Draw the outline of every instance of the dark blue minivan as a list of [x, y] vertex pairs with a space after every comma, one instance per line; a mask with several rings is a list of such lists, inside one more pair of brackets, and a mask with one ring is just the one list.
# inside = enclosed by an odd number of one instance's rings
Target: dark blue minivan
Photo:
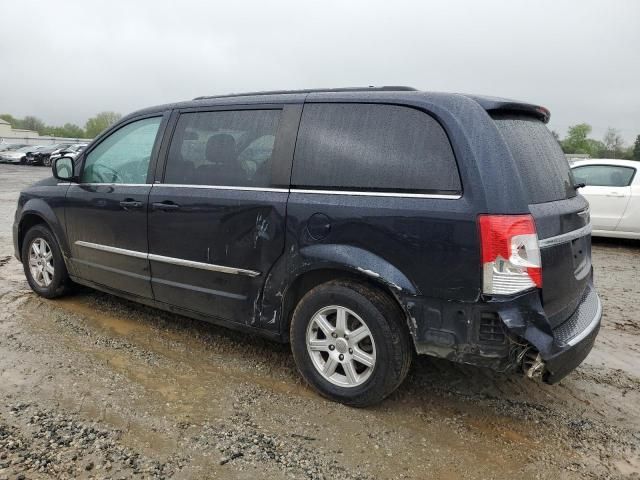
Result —
[[590, 209], [577, 188], [559, 145], [545, 126], [550, 114], [544, 107], [503, 99], [459, 94], [421, 92], [404, 86], [268, 92], [209, 97], [150, 108], [129, 115], [95, 139], [76, 159], [56, 158], [52, 177], [21, 192], [14, 225], [15, 251], [33, 291], [47, 298], [59, 297], [77, 283], [177, 313], [289, 342], [301, 375], [321, 394], [349, 405], [364, 406], [380, 401], [403, 382], [415, 354], [424, 354], [557, 382], [578, 366], [592, 349], [603, 311], [592, 282]]

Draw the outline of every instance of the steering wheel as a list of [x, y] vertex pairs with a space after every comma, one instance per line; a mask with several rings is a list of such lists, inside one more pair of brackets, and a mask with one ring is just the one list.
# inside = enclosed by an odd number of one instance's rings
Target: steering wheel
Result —
[[[117, 171], [110, 167], [105, 165], [100, 164], [96, 164], [92, 167], [95, 173], [103, 183], [125, 183], [124, 180]], [[109, 182], [105, 174], [97, 170], [98, 166], [101, 169], [107, 170], [110, 174], [111, 173], [113, 178]]]

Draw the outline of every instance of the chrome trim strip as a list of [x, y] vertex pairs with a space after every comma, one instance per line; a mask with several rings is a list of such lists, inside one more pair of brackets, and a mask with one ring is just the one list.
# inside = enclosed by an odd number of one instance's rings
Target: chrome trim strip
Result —
[[414, 198], [437, 199], [460, 199], [463, 195], [455, 194], [419, 194], [413, 193], [391, 192], [359, 191], [333, 190], [309, 189], [290, 189], [291, 193], [314, 194], [337, 195], [362, 196], [392, 197], [397, 198]]
[[109, 246], [89, 242], [81, 241], [76, 241], [75, 244], [79, 246], [107, 252], [129, 256], [137, 258], [146, 259], [148, 258], [148, 254], [143, 252], [135, 251]]
[[151, 186], [154, 184], [143, 183], [145, 184], [125, 183], [94, 183], [91, 182], [87, 183], [71, 183], [80, 186], [113, 186], [111, 187], [120, 186], [132, 187], [141, 186]]
[[250, 191], [267, 192], [313, 194], [337, 195], [360, 196], [373, 196], [382, 197], [405, 198], [444, 199], [459, 199], [463, 196], [459, 194], [420, 194], [414, 193], [392, 192], [360, 191], [336, 190], [310, 189], [297, 189], [277, 188], [259, 187], [237, 186], [205, 185], [181, 184], [167, 184], [163, 183], [147, 184], [89, 183], [81, 183], [75, 185], [82, 186], [147, 186], [179, 188], [207, 189], [237, 191]]
[[225, 266], [206, 263], [152, 254], [93, 243], [82, 241], [75, 241], [76, 245], [87, 248], [144, 259], [156, 261], [175, 265], [201, 269], [205, 270], [231, 274], [238, 274], [253, 277], [259, 276], [261, 273], [257, 271]]
[[153, 254], [148, 254], [149, 261], [156, 261], [181, 266], [206, 270], [232, 274], [240, 274], [255, 277], [260, 275], [260, 272], [232, 267], [218, 265], [170, 257]]
[[600, 323], [602, 314], [602, 304], [598, 296], [598, 305], [595, 317], [590, 324], [579, 334], [575, 337], [568, 341], [565, 345], [572, 346], [576, 345], [590, 334], [597, 326]]
[[204, 185], [180, 184], [173, 184], [157, 183], [153, 185], [156, 187], [185, 188], [204, 189], [226, 190], [241, 191], [251, 191], [274, 192], [288, 193], [290, 189], [282, 188], [253, 187], [239, 186], [226, 186]]
[[544, 239], [538, 240], [539, 248], [546, 248], [557, 245], [569, 242], [578, 238], [591, 234], [592, 230], [592, 223], [587, 224], [587, 225], [576, 230], [552, 237]]

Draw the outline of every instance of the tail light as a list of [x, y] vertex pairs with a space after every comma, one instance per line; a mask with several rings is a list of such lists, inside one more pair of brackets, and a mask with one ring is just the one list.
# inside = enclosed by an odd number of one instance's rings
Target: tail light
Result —
[[483, 290], [484, 294], [501, 295], [511, 295], [535, 287], [542, 288], [542, 273], [540, 253], [535, 225], [533, 219], [530, 215], [479, 215], [479, 221], [481, 244], [481, 254], [483, 270]]

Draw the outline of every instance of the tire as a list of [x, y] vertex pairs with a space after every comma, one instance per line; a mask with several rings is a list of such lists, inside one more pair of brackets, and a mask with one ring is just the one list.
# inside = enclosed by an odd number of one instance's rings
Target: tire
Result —
[[[21, 252], [24, 271], [28, 282], [32, 290], [41, 296], [50, 299], [62, 296], [69, 291], [71, 284], [63, 257], [57, 242], [49, 228], [42, 224], [38, 224], [29, 229], [25, 235]], [[38, 251], [43, 251], [42, 255], [36, 254], [33, 246], [36, 243]], [[49, 260], [48, 253], [52, 254]], [[52, 271], [48, 266], [52, 267]]]
[[[396, 303], [384, 293], [355, 282], [339, 280], [326, 283], [313, 288], [301, 299], [294, 311], [290, 328], [291, 346], [296, 365], [301, 375], [315, 390], [328, 399], [356, 407], [366, 407], [380, 402], [397, 388], [407, 375], [413, 356], [413, 348], [403, 315]], [[339, 316], [346, 319], [346, 328], [342, 330], [338, 324]]]

